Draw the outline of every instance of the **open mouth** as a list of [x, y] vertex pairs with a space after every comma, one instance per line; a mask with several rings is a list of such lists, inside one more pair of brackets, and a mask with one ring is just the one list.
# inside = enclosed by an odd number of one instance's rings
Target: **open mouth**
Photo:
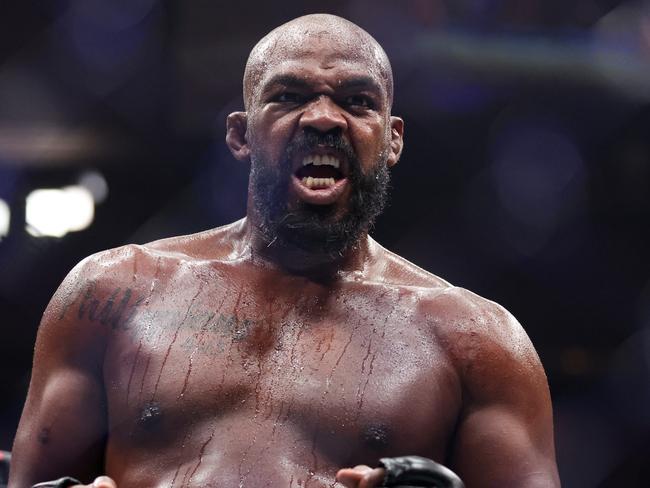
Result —
[[336, 182], [345, 178], [342, 168], [341, 160], [336, 156], [329, 154], [308, 154], [302, 160], [301, 166], [294, 173], [297, 179], [306, 187], [310, 189], [325, 189], [334, 186]]
[[347, 160], [330, 151], [326, 153], [316, 151], [306, 155], [297, 161], [297, 167], [292, 178], [295, 195], [303, 202], [316, 205], [332, 205], [345, 195], [348, 186], [347, 171]]

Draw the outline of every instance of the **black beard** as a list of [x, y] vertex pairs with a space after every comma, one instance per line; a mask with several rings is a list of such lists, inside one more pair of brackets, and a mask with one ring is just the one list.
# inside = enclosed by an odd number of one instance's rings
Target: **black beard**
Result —
[[[387, 201], [390, 176], [385, 152], [370, 173], [363, 174], [354, 150], [339, 134], [323, 134], [307, 131], [288, 146], [279, 167], [273, 167], [253, 156], [250, 178], [253, 204], [260, 221], [260, 229], [270, 246], [294, 246], [311, 253], [324, 253], [334, 258], [343, 256], [344, 252], [357, 244], [362, 234], [372, 227], [376, 218], [383, 210]], [[291, 177], [293, 156], [298, 152], [305, 153], [319, 147], [329, 147], [344, 154], [349, 164], [348, 184], [352, 187], [347, 210], [343, 216], [337, 216], [334, 205], [321, 206], [299, 202], [298, 207], [288, 211], [288, 190]]]

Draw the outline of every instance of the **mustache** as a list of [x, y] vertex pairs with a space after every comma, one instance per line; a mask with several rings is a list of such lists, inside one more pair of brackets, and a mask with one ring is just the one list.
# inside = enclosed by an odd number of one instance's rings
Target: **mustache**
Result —
[[[343, 138], [340, 131], [331, 131], [324, 133], [311, 128], [305, 128], [302, 132], [298, 133], [294, 139], [289, 143], [286, 149], [286, 160], [290, 161], [296, 153], [307, 152], [323, 147], [334, 150], [343, 154], [350, 163], [356, 163], [357, 159], [356, 153], [350, 143]], [[356, 164], [349, 165], [356, 170]]]

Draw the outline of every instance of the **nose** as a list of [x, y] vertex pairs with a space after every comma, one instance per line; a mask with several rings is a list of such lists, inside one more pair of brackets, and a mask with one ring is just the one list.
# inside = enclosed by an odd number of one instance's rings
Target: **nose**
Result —
[[309, 128], [314, 129], [322, 133], [337, 132], [344, 132], [347, 128], [347, 121], [341, 112], [341, 108], [328, 96], [321, 95], [310, 102], [306, 107], [300, 118], [300, 128], [304, 130]]

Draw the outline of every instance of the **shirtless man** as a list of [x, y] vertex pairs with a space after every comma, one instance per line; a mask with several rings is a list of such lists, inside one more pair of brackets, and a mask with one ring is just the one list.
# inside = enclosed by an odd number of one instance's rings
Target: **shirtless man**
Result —
[[225, 227], [139, 246], [131, 245], [89, 256], [70, 273], [48, 306], [39, 329], [31, 386], [14, 446], [10, 488], [21, 488], [66, 474], [88, 482], [101, 474], [108, 475], [93, 486], [146, 487], [372, 487], [381, 485], [384, 471], [372, 468], [380, 457], [418, 454], [450, 466], [469, 487], [559, 487], [553, 443], [551, 406], [546, 378], [536, 352], [518, 322], [500, 306], [450, 284], [384, 249], [366, 234], [386, 197], [389, 168], [398, 162], [403, 144], [403, 120], [392, 115], [392, 73], [386, 54], [370, 35], [346, 20], [325, 14], [295, 19], [271, 32], [252, 50], [244, 76], [245, 111], [229, 115], [226, 141], [236, 159], [252, 163], [247, 218]]

